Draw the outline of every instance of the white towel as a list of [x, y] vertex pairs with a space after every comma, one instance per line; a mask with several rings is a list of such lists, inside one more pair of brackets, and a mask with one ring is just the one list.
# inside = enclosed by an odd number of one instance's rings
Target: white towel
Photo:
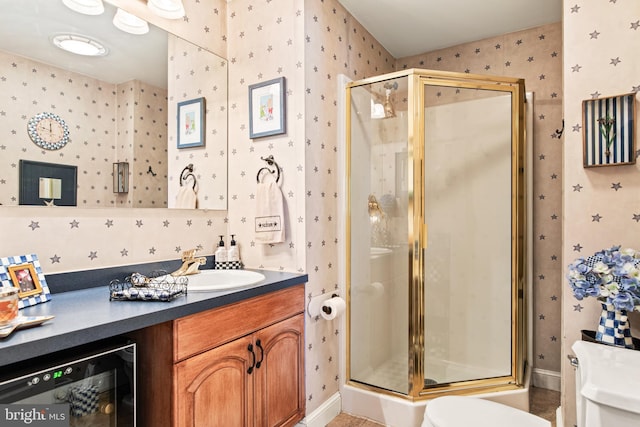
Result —
[[190, 186], [181, 186], [178, 191], [176, 198], [175, 208], [184, 209], [195, 209], [197, 202], [197, 195], [194, 189]]
[[272, 173], [264, 173], [262, 181], [257, 184], [255, 230], [257, 243], [265, 244], [280, 243], [285, 241], [284, 212], [282, 192]]

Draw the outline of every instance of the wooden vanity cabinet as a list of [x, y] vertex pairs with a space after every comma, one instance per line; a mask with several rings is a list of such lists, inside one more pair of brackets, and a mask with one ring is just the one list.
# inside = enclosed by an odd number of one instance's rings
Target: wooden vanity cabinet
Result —
[[140, 426], [203, 427], [256, 427], [293, 426], [304, 417], [305, 407], [304, 376], [304, 285], [299, 285], [168, 322], [138, 331], [132, 336], [138, 343], [138, 397]]

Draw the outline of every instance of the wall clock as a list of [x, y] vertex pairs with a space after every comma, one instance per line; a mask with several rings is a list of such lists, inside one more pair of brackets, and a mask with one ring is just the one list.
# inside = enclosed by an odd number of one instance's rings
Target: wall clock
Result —
[[56, 114], [47, 112], [43, 112], [36, 115], [29, 119], [27, 128], [29, 136], [34, 143], [44, 149], [51, 150], [57, 150], [65, 146], [69, 140], [69, 130], [67, 124], [61, 117]]

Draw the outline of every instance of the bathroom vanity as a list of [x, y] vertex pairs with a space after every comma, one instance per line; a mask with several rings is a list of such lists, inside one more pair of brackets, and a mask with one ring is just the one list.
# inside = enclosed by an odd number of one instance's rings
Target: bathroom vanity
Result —
[[304, 284], [296, 286], [156, 325], [135, 332], [130, 335], [139, 345], [138, 383], [141, 425], [158, 426], [228, 426], [235, 425], [276, 426], [291, 426], [304, 417]]
[[54, 319], [39, 327], [23, 330], [0, 341], [0, 370], [10, 370], [12, 364], [79, 345], [96, 342], [118, 336], [130, 338], [137, 342], [137, 403], [138, 425], [171, 426], [248, 425], [261, 426], [293, 426], [305, 416], [304, 368], [304, 285], [308, 276], [301, 274], [258, 270], [266, 277], [262, 282], [235, 290], [211, 292], [193, 292], [169, 302], [109, 301], [108, 287], [102, 286], [53, 294], [52, 301], [23, 309], [21, 315], [54, 315]]

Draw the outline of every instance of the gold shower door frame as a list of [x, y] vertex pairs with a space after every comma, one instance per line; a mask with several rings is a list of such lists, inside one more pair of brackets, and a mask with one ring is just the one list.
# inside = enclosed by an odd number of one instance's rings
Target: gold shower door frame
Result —
[[[527, 359], [527, 329], [526, 306], [527, 300], [526, 273], [527, 221], [526, 208], [525, 85], [523, 79], [418, 69], [411, 69], [365, 79], [349, 83], [346, 88], [346, 175], [346, 216], [351, 219], [351, 148], [352, 120], [351, 116], [352, 88], [407, 77], [408, 93], [407, 111], [408, 129], [408, 180], [407, 235], [409, 287], [408, 378], [409, 390], [407, 394], [353, 380], [351, 370], [351, 302], [352, 288], [351, 243], [353, 239], [350, 219], [346, 223], [346, 296], [348, 309], [346, 315], [347, 332], [346, 373], [346, 383], [355, 387], [412, 400], [430, 399], [443, 395], [466, 395], [519, 389], [523, 386]], [[424, 253], [427, 243], [428, 226], [425, 222], [424, 146], [425, 136], [425, 88], [429, 86], [436, 86], [497, 91], [511, 95], [511, 309], [511, 375], [425, 386], [424, 359], [425, 355]]]

